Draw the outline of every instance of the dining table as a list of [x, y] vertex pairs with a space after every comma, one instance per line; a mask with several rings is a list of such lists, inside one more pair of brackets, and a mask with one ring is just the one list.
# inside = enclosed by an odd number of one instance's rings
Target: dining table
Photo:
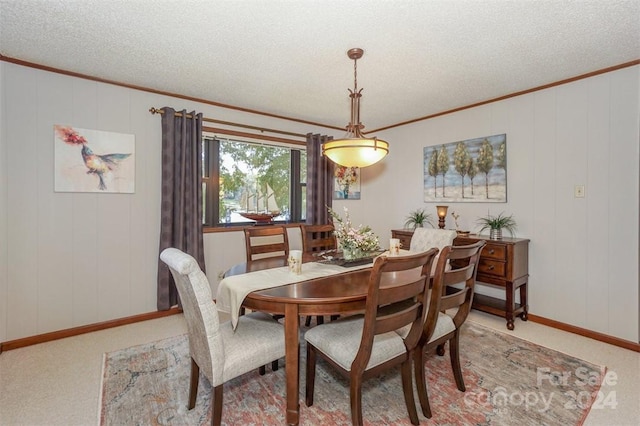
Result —
[[[275, 257], [236, 264], [226, 272], [218, 288], [217, 303], [221, 310], [228, 309], [237, 323], [240, 307], [284, 316], [286, 396], [286, 424], [291, 425], [298, 425], [300, 420], [299, 392], [300, 388], [300, 316], [346, 315], [365, 311], [368, 282], [373, 262], [352, 266], [318, 262], [319, 258], [310, 254], [303, 254], [302, 273], [298, 275], [289, 271], [286, 257]], [[248, 287], [238, 291], [242, 286], [233, 281], [248, 283]], [[256, 283], [256, 288], [252, 287]]]

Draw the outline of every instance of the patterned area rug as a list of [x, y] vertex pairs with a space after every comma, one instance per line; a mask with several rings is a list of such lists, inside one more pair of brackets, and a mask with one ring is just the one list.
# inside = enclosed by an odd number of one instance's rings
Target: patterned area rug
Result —
[[[581, 425], [598, 393], [605, 368], [482, 326], [468, 321], [464, 326], [461, 341], [461, 362], [467, 390], [463, 393], [457, 390], [451, 370], [448, 353], [442, 357], [431, 353], [426, 363], [430, 399], [433, 417], [428, 420], [422, 416], [416, 396], [421, 423], [432, 425]], [[211, 387], [201, 374], [196, 408], [187, 411], [189, 363], [187, 336], [183, 335], [156, 342], [105, 354], [100, 409], [100, 425], [197, 425], [210, 424], [210, 403]], [[282, 359], [279, 370], [259, 377], [257, 370], [229, 382], [224, 386], [223, 425], [285, 425], [285, 373]], [[348, 382], [322, 361], [318, 361], [314, 405], [308, 408], [304, 403], [304, 358], [301, 365], [300, 412], [300, 425], [351, 425]], [[366, 381], [363, 387], [363, 413], [365, 425], [410, 425], [404, 402], [399, 369], [395, 369], [379, 377]]]

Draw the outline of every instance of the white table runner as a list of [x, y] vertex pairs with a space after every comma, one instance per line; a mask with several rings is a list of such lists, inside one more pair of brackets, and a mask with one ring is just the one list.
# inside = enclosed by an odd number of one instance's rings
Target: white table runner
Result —
[[302, 273], [298, 275], [290, 272], [288, 267], [281, 267], [256, 271], [224, 278], [219, 284], [216, 299], [217, 306], [219, 310], [230, 314], [233, 328], [237, 326], [241, 305], [246, 296], [251, 292], [284, 285], [342, 273], [371, 267], [372, 263], [350, 267], [345, 267], [332, 264], [327, 264], [315, 262], [310, 262], [302, 264]]

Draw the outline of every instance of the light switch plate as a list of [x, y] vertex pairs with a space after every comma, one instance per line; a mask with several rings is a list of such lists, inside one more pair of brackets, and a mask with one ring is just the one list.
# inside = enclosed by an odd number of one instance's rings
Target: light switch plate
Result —
[[585, 186], [583, 185], [575, 185], [574, 190], [574, 197], [577, 198], [584, 198], [585, 196]]

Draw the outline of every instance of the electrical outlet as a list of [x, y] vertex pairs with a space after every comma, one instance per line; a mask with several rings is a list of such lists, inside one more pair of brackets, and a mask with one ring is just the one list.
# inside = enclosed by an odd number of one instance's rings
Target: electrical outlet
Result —
[[577, 198], [584, 198], [585, 196], [585, 186], [583, 185], [575, 185], [574, 190], [574, 197]]

